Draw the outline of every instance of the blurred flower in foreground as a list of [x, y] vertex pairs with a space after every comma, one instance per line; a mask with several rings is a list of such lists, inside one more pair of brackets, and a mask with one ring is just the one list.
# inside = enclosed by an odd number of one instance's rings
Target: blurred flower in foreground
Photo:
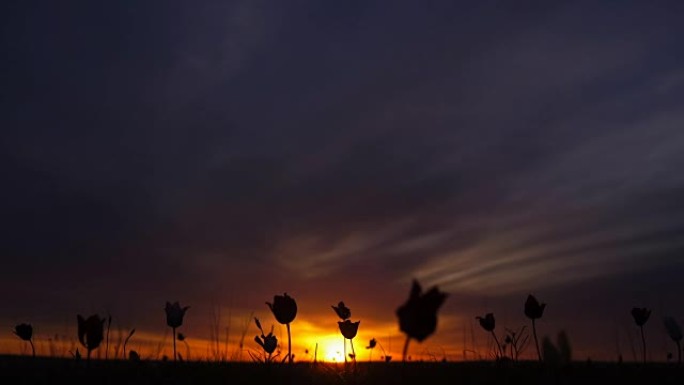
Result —
[[678, 358], [678, 363], [681, 364], [681, 356], [682, 350], [681, 345], [681, 341], [683, 337], [682, 330], [679, 324], [675, 318], [668, 316], [663, 319], [664, 325], [667, 332], [670, 338], [675, 342], [677, 346]]
[[437, 286], [433, 287], [423, 294], [422, 289], [419, 283], [414, 279], [408, 300], [397, 309], [396, 313], [399, 319], [400, 330], [406, 334], [407, 336], [403, 352], [403, 360], [406, 361], [409, 343], [412, 338], [420, 342], [424, 340], [436, 330], [437, 324], [437, 312], [444, 302], [448, 294], [439, 291]]

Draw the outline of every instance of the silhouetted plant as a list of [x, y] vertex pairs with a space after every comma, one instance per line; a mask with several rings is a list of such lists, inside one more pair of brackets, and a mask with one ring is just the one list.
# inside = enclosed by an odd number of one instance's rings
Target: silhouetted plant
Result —
[[542, 318], [546, 305], [545, 303], [541, 303], [534, 296], [529, 294], [525, 303], [524, 312], [527, 317], [532, 320], [533, 334], [534, 339], [539, 361], [542, 362], [542, 356], [539, 345], [536, 329], [536, 320]]
[[491, 333], [496, 344], [498, 351], [499, 352], [495, 355], [499, 358], [504, 358], [505, 354], [499, 341], [494, 331], [495, 330], [496, 322], [493, 313], [488, 313], [483, 317], [476, 317], [480, 324], [482, 328], [486, 331]]
[[128, 335], [125, 339], [123, 345], [123, 356], [125, 360], [126, 358], [126, 347], [131, 337], [135, 334], [136, 330], [135, 328], [131, 330]]
[[191, 307], [187, 306], [182, 308], [177, 300], [176, 302], [172, 304], [166, 301], [165, 309], [167, 320], [167, 325], [172, 328], [173, 336], [173, 344], [174, 362], [177, 358], [176, 347], [176, 329], [181, 326], [182, 326], [185, 313]]
[[518, 361], [520, 356], [527, 346], [529, 340], [529, 336], [526, 332], [526, 326], [523, 325], [518, 331], [513, 330], [506, 328], [506, 336], [504, 339], [504, 346], [510, 346], [511, 352], [511, 357], [514, 361]]
[[90, 360], [92, 350], [98, 348], [104, 338], [104, 324], [106, 320], [99, 317], [100, 316], [96, 314], [84, 319], [81, 315], [77, 315], [78, 327], [78, 337], [79, 341], [87, 350], [87, 359]]
[[178, 334], [178, 341], [182, 342], [185, 345], [186, 349], [186, 360], [190, 360], [190, 347], [186, 339], [186, 335], [180, 332]]
[[275, 295], [274, 298], [273, 303], [266, 302], [278, 322], [286, 325], [288, 336], [288, 353], [287, 357], [292, 364], [294, 358], [291, 351], [291, 333], [290, 324], [295, 318], [297, 314], [297, 305], [295, 300], [284, 292], [284, 296]]
[[639, 308], [635, 307], [631, 310], [631, 314], [636, 324], [640, 329], [641, 338], [642, 340], [643, 358], [643, 362], [646, 363], [646, 344], [644, 332], [644, 328], [643, 327], [648, 320], [651, 314], [651, 310], [644, 308]]
[[436, 330], [437, 324], [437, 312], [444, 302], [448, 294], [439, 291], [437, 286], [433, 287], [425, 293], [422, 293], [422, 289], [419, 283], [414, 279], [408, 300], [397, 309], [396, 313], [399, 319], [400, 330], [407, 335], [403, 351], [403, 361], [406, 361], [409, 343], [412, 338], [420, 342], [424, 340]]
[[681, 356], [682, 354], [681, 341], [683, 337], [682, 330], [680, 326], [677, 321], [673, 317], [667, 316], [663, 320], [666, 331], [670, 338], [676, 343], [678, 355], [678, 364], [681, 364], [682, 357]]
[[263, 350], [264, 354], [264, 362], [268, 363], [271, 362], [274, 357], [272, 355], [275, 350], [276, 350], [278, 343], [277, 337], [273, 335], [274, 327], [273, 329], [273, 325], [268, 335], [265, 335], [260, 322], [255, 316], [255, 323], [261, 333], [261, 336], [255, 336], [255, 342], [261, 346]]
[[109, 337], [112, 320], [112, 316], [108, 314], [107, 325], [106, 338], [106, 342], [105, 359], [108, 359], [109, 343]]
[[139, 362], [140, 360], [140, 355], [135, 350], [131, 350], [128, 358], [129, 360], [135, 362]]
[[373, 350], [376, 346], [377, 342], [375, 338], [373, 338], [369, 341], [369, 345], [365, 348], [370, 350], [369, 355], [369, 362], [372, 361], [372, 354]]
[[[353, 360], [356, 361], [356, 355], [354, 349], [353, 343], [353, 339], [357, 334], [360, 321], [354, 322], [349, 321], [351, 320], [346, 320], [343, 322], [338, 322], [339, 328], [341, 333], [345, 339], [349, 339], [350, 345], [352, 350], [351, 357], [353, 357]], [[345, 363], [346, 361], [346, 341], [345, 343]]]
[[[343, 335], [343, 355], [346, 363], [347, 362], [346, 343], [346, 339], [349, 339], [352, 349], [352, 355], [348, 355], [351, 357], [354, 356], [354, 362], [356, 356], [354, 350], [353, 343], [352, 339], [356, 336], [359, 324], [360, 321], [355, 324], [348, 320], [351, 316], [351, 310], [347, 307], [345, 305], [343, 301], [340, 301], [337, 307], [333, 305], [332, 308], [338, 316], [344, 322], [338, 322], [340, 330]], [[347, 337], [351, 335], [353, 337]]]
[[32, 357], [35, 357], [35, 350], [34, 345], [32, 341], [33, 329], [30, 324], [23, 323], [15, 326], [14, 334], [18, 336], [21, 340], [29, 342], [32, 350]]

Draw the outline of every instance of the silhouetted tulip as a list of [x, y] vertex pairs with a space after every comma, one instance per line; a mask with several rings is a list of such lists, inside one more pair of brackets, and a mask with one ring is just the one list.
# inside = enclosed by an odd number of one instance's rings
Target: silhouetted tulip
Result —
[[369, 356], [369, 361], [372, 361], [372, 353], [377, 344], [377, 342], [375, 338], [373, 338], [369, 341], [369, 345], [365, 348], [368, 349], [370, 349]]
[[643, 357], [643, 362], [646, 363], [646, 345], [644, 331], [643, 327], [648, 320], [651, 314], [651, 310], [644, 308], [639, 308], [635, 307], [631, 310], [631, 314], [636, 324], [640, 329], [641, 337], [642, 341]]
[[478, 319], [480, 324], [483, 329], [489, 332], [492, 332], [495, 328], [495, 319], [493, 313], [488, 313], [483, 317], [476, 317], [476, 319]]
[[297, 305], [295, 300], [284, 292], [284, 296], [275, 295], [274, 298], [273, 303], [266, 302], [278, 322], [286, 325], [288, 336], [288, 358], [290, 363], [292, 364], [294, 358], [291, 351], [291, 335], [290, 324], [295, 318], [297, 314]]
[[29, 324], [23, 323], [15, 326], [14, 334], [18, 336], [21, 339], [25, 341], [29, 341], [32, 339], [33, 329], [31, 325]]
[[77, 315], [78, 327], [78, 338], [80, 342], [87, 350], [87, 358], [90, 358], [91, 351], [99, 347], [104, 338], [104, 324], [106, 320], [99, 317], [100, 316], [96, 314], [84, 319], [81, 315]]
[[346, 320], [343, 322], [338, 322], [339, 328], [343, 336], [348, 339], [354, 339], [357, 334], [360, 321], [354, 322], [348, 321], [350, 320]]
[[265, 335], [260, 322], [255, 316], [254, 320], [256, 325], [261, 332], [261, 336], [255, 336], [255, 340], [262, 348], [268, 355], [268, 358], [265, 358], [265, 361], [269, 363], [271, 355], [274, 352], [277, 346], [277, 338], [273, 334], [273, 325], [268, 335]]
[[526, 316], [531, 319], [538, 319], [542, 317], [546, 304], [541, 302], [541, 305], [534, 296], [530, 294], [527, 298], [525, 305], [524, 311]]
[[486, 331], [491, 333], [494, 339], [502, 359], [505, 352], [504, 351], [494, 331], [496, 324], [495, 318], [493, 313], [488, 313], [483, 317], [476, 317], [478, 320], [482, 328]]
[[529, 294], [525, 303], [524, 310], [525, 315], [532, 320], [533, 331], [533, 335], [535, 342], [535, 346], [538, 354], [538, 358], [541, 363], [542, 360], [542, 355], [540, 349], [537, 335], [536, 330], [536, 320], [541, 318], [544, 312], [546, 306], [545, 302], [540, 304], [538, 300], [533, 295]]
[[172, 328], [177, 328], [182, 326], [185, 313], [190, 308], [189, 306], [183, 307], [180, 306], [179, 302], [172, 303], [166, 302], [165, 310], [167, 319], [167, 325]]
[[642, 326], [647, 322], [651, 314], [651, 310], [650, 310], [646, 308], [640, 308], [634, 307], [631, 311], [631, 315], [632, 315], [637, 326], [641, 327]]
[[343, 321], [349, 319], [351, 316], [351, 310], [345, 306], [344, 302], [340, 301], [337, 307], [333, 306], [332, 307], [333, 309], [336, 313]]
[[288, 324], [292, 322], [295, 318], [297, 313], [297, 305], [295, 300], [291, 297], [286, 294], [285, 292], [283, 296], [275, 295], [274, 298], [273, 303], [265, 302], [269, 307], [273, 313], [277, 321], [282, 324]]
[[167, 320], [167, 325], [172, 328], [173, 336], [173, 345], [174, 361], [178, 360], [177, 359], [176, 344], [176, 328], [182, 326], [185, 313], [190, 308], [189, 306], [181, 307], [178, 301], [172, 304], [167, 301], [165, 307], [166, 316]]
[[32, 351], [32, 356], [35, 357], [35, 349], [32, 341], [33, 329], [30, 324], [23, 323], [15, 326], [14, 334], [16, 334], [20, 339], [24, 341], [28, 341], [31, 347]]
[[408, 300], [397, 309], [396, 313], [399, 319], [400, 330], [405, 333], [407, 337], [404, 348], [403, 358], [405, 362], [409, 343], [411, 338], [415, 339], [420, 342], [424, 340], [436, 330], [437, 324], [437, 312], [446, 299], [447, 294], [439, 291], [438, 287], [433, 287], [425, 293], [422, 293], [422, 288], [418, 282], [414, 279]]
[[675, 342], [677, 346], [678, 356], [678, 363], [681, 364], [681, 351], [682, 353], [681, 345], [681, 341], [683, 337], [682, 330], [678, 322], [672, 317], [665, 317], [663, 321], [667, 332], [671, 339]]

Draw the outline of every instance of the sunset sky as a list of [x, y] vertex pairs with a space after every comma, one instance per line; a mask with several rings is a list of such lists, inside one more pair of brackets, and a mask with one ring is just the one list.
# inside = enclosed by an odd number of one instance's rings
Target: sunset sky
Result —
[[[529, 324], [522, 307], [529, 292], [548, 304], [538, 332], [554, 337], [565, 329], [579, 360], [641, 357], [630, 309], [636, 306], [654, 309], [646, 328], [649, 358], [662, 361], [672, 348], [661, 322], [666, 314], [684, 323], [684, 2], [541, 2], [247, 1], [44, 1], [5, 1], [0, 4], [0, 338], [0, 353], [27, 352], [11, 331], [17, 322], [33, 323], [40, 354], [49, 354], [48, 338], [76, 339], [76, 314], [112, 314], [116, 330], [138, 330], [130, 344], [150, 356], [162, 340], [169, 355], [170, 337], [163, 310], [166, 300], [190, 306], [183, 327], [196, 357], [207, 356], [213, 315], [220, 310], [221, 341], [229, 324], [232, 353], [252, 313], [268, 328], [276, 322], [264, 302], [285, 291], [296, 299], [300, 309], [292, 328], [297, 358], [320, 342], [323, 359], [341, 358], [341, 340], [332, 306], [343, 299], [361, 325], [355, 344], [359, 357], [366, 360], [368, 340], [373, 337], [398, 358], [403, 340], [394, 311], [407, 299], [412, 279], [450, 293], [440, 313], [438, 331], [424, 343], [410, 346], [414, 357], [462, 360], [464, 348], [488, 356], [489, 337], [474, 318], [493, 311], [499, 332]], [[256, 350], [254, 323], [246, 329], [245, 348]], [[275, 327], [281, 343], [287, 340], [284, 328]], [[533, 346], [524, 355], [534, 359]]]

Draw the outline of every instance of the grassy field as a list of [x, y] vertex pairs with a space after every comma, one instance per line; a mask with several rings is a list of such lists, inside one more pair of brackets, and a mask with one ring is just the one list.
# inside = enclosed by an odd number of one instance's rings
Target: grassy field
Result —
[[652, 364], [578, 363], [562, 368], [547, 368], [531, 362], [513, 364], [499, 364], [492, 362], [444, 363], [360, 363], [353, 365], [319, 363], [315, 365], [302, 363], [292, 365], [272, 364], [186, 362], [182, 363], [160, 362], [91, 361], [90, 362], [59, 359], [1, 356], [0, 361], [0, 383], [5, 384], [115, 384], [275, 384], [415, 384], [420, 385], [443, 384], [617, 384], [682, 384], [684, 379], [684, 368], [665, 364]]

